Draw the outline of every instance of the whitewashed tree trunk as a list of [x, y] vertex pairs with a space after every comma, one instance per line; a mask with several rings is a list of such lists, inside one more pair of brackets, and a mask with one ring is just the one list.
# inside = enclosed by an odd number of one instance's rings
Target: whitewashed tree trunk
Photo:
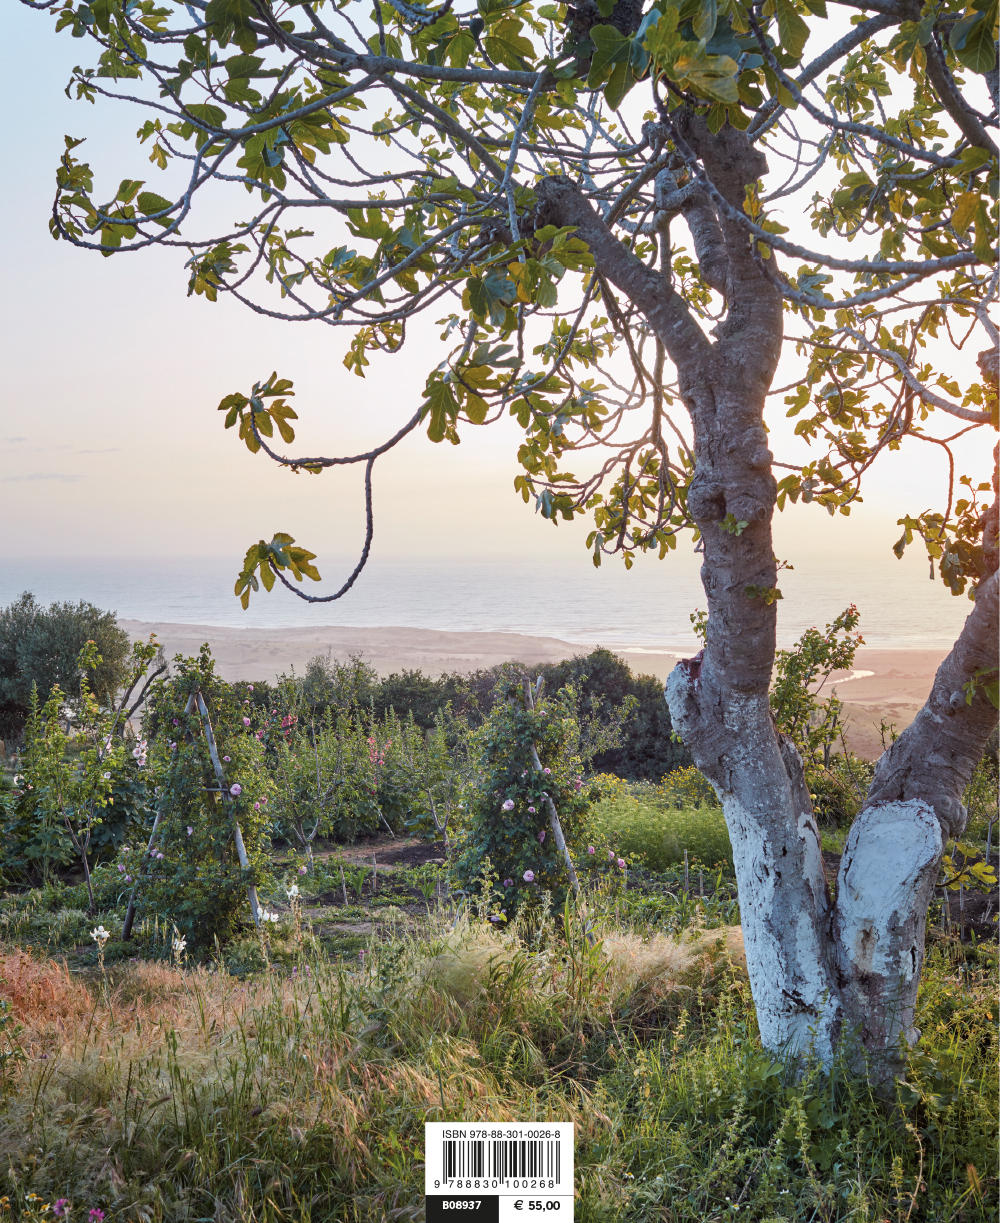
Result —
[[926, 917], [947, 839], [962, 833], [966, 817], [960, 798], [996, 721], [996, 712], [982, 690], [968, 694], [966, 683], [990, 664], [997, 632], [998, 583], [996, 572], [979, 586], [975, 606], [954, 649], [941, 665], [925, 709], [878, 763], [867, 800], [847, 838], [833, 897], [823, 875], [819, 838], [795, 751], [780, 743], [764, 697], [730, 696], [715, 719], [711, 652], [678, 666], [667, 681], [666, 696], [674, 722], [721, 798], [733, 848], [749, 974], [764, 1046], [779, 1054], [812, 1054], [828, 1065], [841, 1044], [858, 1067], [865, 1065], [878, 1078], [898, 1069], [900, 1049], [918, 1038], [913, 1016], [924, 957]]
[[871, 1059], [891, 1073], [899, 1043], [914, 1037], [913, 1010], [923, 957], [926, 912], [946, 840], [965, 826], [961, 796], [996, 721], [996, 712], [980, 689], [969, 695], [967, 684], [996, 663], [997, 609], [996, 509], [984, 523], [984, 565], [972, 613], [955, 648], [940, 669], [926, 707], [880, 761], [867, 800], [849, 836], [835, 893], [829, 892], [801, 759], [777, 734], [767, 701], [776, 643], [777, 570], [771, 528], [777, 490], [763, 409], [782, 348], [782, 299], [773, 252], [764, 253], [736, 218], [767, 163], [744, 134], [726, 126], [713, 135], [702, 119], [680, 107], [671, 116], [675, 137], [687, 145], [704, 171], [675, 202], [695, 244], [701, 277], [726, 302], [723, 320], [706, 336], [665, 276], [624, 247], [571, 180], [554, 175], [538, 183], [536, 223], [572, 226], [591, 251], [597, 272], [635, 304], [674, 363], [694, 437], [694, 472], [686, 493], [686, 510], [699, 529], [704, 556], [701, 574], [708, 606], [705, 650], [670, 674], [665, 693], [674, 726], [722, 801], [733, 849], [750, 980], [764, 1045], [778, 1053], [814, 1053], [828, 1064], [842, 1040], [853, 1046], [858, 1064]]

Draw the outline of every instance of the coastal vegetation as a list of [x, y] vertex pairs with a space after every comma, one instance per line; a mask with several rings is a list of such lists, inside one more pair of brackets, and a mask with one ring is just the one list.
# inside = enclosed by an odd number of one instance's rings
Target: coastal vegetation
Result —
[[[623, 1210], [636, 1221], [983, 1221], [996, 1215], [997, 1042], [995, 881], [996, 755], [986, 757], [968, 794], [969, 834], [943, 866], [930, 916], [929, 957], [917, 1008], [923, 1038], [890, 1091], [853, 1074], [846, 1047], [832, 1066], [775, 1057], [761, 1046], [746, 969], [731, 844], [715, 791], [691, 764], [651, 781], [597, 770], [594, 762], [624, 736], [638, 705], [616, 687], [585, 704], [574, 686], [551, 687], [514, 665], [497, 669], [490, 694], [456, 712], [460, 678], [392, 677], [388, 690], [418, 692], [418, 709], [376, 703], [381, 680], [360, 663], [314, 662], [304, 678], [226, 684], [216, 676], [210, 651], [163, 666], [152, 641], [134, 646], [128, 685], [147, 689], [140, 721], [122, 718], [122, 693], [102, 704], [87, 678], [100, 663], [92, 644], [79, 654], [76, 690], [33, 697], [20, 753], [7, 760], [0, 785], [0, 1223], [61, 1218], [77, 1223], [421, 1219], [424, 1120], [557, 1118], [576, 1122], [577, 1218], [591, 1223]], [[822, 696], [788, 682], [774, 694], [808, 736], [830, 721]], [[817, 746], [815, 778], [834, 771], [863, 794], [865, 763]], [[830, 805], [824, 818], [824, 845], [832, 872], [853, 812]], [[811, 632], [788, 654], [784, 675], [812, 676], [818, 646]], [[590, 660], [581, 657], [563, 670], [580, 678]], [[825, 636], [833, 661], [842, 662], [834, 631]]]
[[[258, 369], [219, 402], [220, 419], [239, 446], [307, 479], [355, 465], [364, 475], [365, 531], [356, 565], [324, 595], [306, 589], [321, 577], [315, 553], [283, 529], [249, 544], [233, 590], [242, 603], [277, 586], [316, 604], [347, 596], [371, 554], [375, 527], [373, 472], [380, 459], [420, 429], [437, 445], [506, 416], [518, 427], [516, 493], [548, 523], [585, 517], [590, 557], [668, 555], [687, 537], [700, 550], [707, 611], [704, 651], [678, 664], [665, 687], [672, 728], [722, 800], [739, 890], [748, 969], [763, 1045], [833, 1059], [849, 1038], [858, 1074], [899, 1075], [899, 1044], [914, 1041], [927, 915], [949, 842], [963, 837], [969, 817], [963, 797], [997, 724], [998, 490], [982, 441], [963, 471], [960, 449], [997, 431], [998, 331], [986, 308], [996, 292], [998, 77], [995, 0], [945, 0], [925, 9], [909, 0], [673, 0], [440, 4], [246, 0], [24, 0], [93, 54], [73, 70], [67, 93], [86, 104], [114, 100], [137, 127], [138, 159], [102, 183], [76, 135], [64, 141], [50, 223], [53, 236], [106, 256], [180, 247], [190, 296], [237, 302], [271, 320], [347, 328], [342, 362], [359, 387], [372, 365], [416, 351], [424, 376], [403, 415], [356, 453], [323, 454], [298, 439], [292, 378]], [[772, 528], [775, 513], [796, 502], [845, 517], [896, 452], [932, 448], [943, 460], [937, 488], [924, 481], [898, 509], [897, 557], [916, 543], [950, 592], [971, 597], [970, 613], [919, 714], [882, 755], [858, 804], [834, 889], [827, 883], [808, 757], [772, 716], [781, 570]]]

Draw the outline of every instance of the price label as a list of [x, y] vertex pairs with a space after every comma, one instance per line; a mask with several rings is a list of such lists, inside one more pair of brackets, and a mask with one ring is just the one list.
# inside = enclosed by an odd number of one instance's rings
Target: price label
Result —
[[573, 1179], [573, 1123], [433, 1123], [425, 1124], [425, 1186], [427, 1223], [472, 1219], [492, 1223], [512, 1223], [516, 1220], [545, 1218], [572, 1223], [574, 1210]]

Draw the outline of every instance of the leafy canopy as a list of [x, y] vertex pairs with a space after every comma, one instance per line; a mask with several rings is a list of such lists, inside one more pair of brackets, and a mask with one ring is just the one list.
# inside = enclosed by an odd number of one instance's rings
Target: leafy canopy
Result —
[[[372, 470], [380, 455], [420, 426], [432, 441], [457, 444], [465, 429], [510, 413], [523, 429], [515, 491], [552, 522], [590, 513], [593, 561], [610, 552], [668, 551], [694, 520], [687, 504], [696, 441], [684, 413], [691, 363], [704, 345], [716, 349], [736, 328], [731, 292], [734, 233], [781, 286], [785, 333], [799, 359], [794, 381], [771, 392], [809, 450], [781, 466], [777, 504], [809, 500], [846, 515], [876, 454], [918, 441], [946, 448], [967, 430], [997, 426], [996, 331], [985, 310], [997, 286], [997, 0], [660, 0], [446, 4], [435, 10], [397, 0], [190, 0], [24, 0], [95, 50], [69, 86], [85, 102], [115, 96], [146, 113], [137, 135], [152, 168], [100, 190], [76, 139], [66, 138], [51, 226], [54, 236], [109, 254], [156, 244], [184, 251], [189, 295], [233, 297], [266, 316], [348, 329], [344, 366], [362, 380], [373, 361], [417, 343], [430, 369], [407, 422], [383, 444], [361, 454], [331, 457], [278, 452], [295, 441], [292, 382], [276, 373], [218, 405], [245, 445], [300, 473], [359, 462], [366, 470], [367, 535], [356, 571], [327, 600], [348, 590], [368, 555], [373, 532]], [[898, 553], [918, 536], [956, 594], [984, 575], [982, 501], [990, 486], [953, 471], [938, 503], [906, 512]], [[249, 548], [236, 588], [245, 606], [253, 590], [319, 578], [314, 555], [281, 531]], [[767, 158], [768, 171], [734, 197], [691, 125], [723, 142], [732, 131]], [[656, 322], [657, 302], [622, 290], [622, 261], [653, 274], [651, 284], [694, 329], [673, 345]], [[565, 182], [595, 225], [554, 223], [545, 193]], [[236, 219], [223, 233], [210, 228], [221, 206]], [[982, 350], [981, 367], [940, 353]]]

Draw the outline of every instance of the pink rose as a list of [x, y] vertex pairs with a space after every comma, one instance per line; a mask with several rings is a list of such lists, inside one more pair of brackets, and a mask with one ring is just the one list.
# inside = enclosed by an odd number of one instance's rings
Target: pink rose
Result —
[[249, 727], [251, 724], [251, 719], [247, 716], [242, 717], [242, 722], [245, 727]]
[[620, 869], [625, 869], [626, 863], [623, 858], [617, 858], [617, 864]]
[[587, 850], [588, 855], [594, 855], [596, 851], [594, 845], [588, 845]]
[[538, 837], [539, 842], [541, 843], [545, 842], [546, 832], [544, 829], [539, 832]]
[[234, 783], [230, 788], [230, 795], [233, 797], [239, 797], [242, 792], [242, 786], [238, 783]]
[[513, 809], [515, 805], [513, 800], [508, 798], [502, 805], [502, 811], [509, 811]]
[[523, 876], [524, 882], [530, 883], [534, 881], [535, 876], [533, 871], [529, 869], [524, 872]]

